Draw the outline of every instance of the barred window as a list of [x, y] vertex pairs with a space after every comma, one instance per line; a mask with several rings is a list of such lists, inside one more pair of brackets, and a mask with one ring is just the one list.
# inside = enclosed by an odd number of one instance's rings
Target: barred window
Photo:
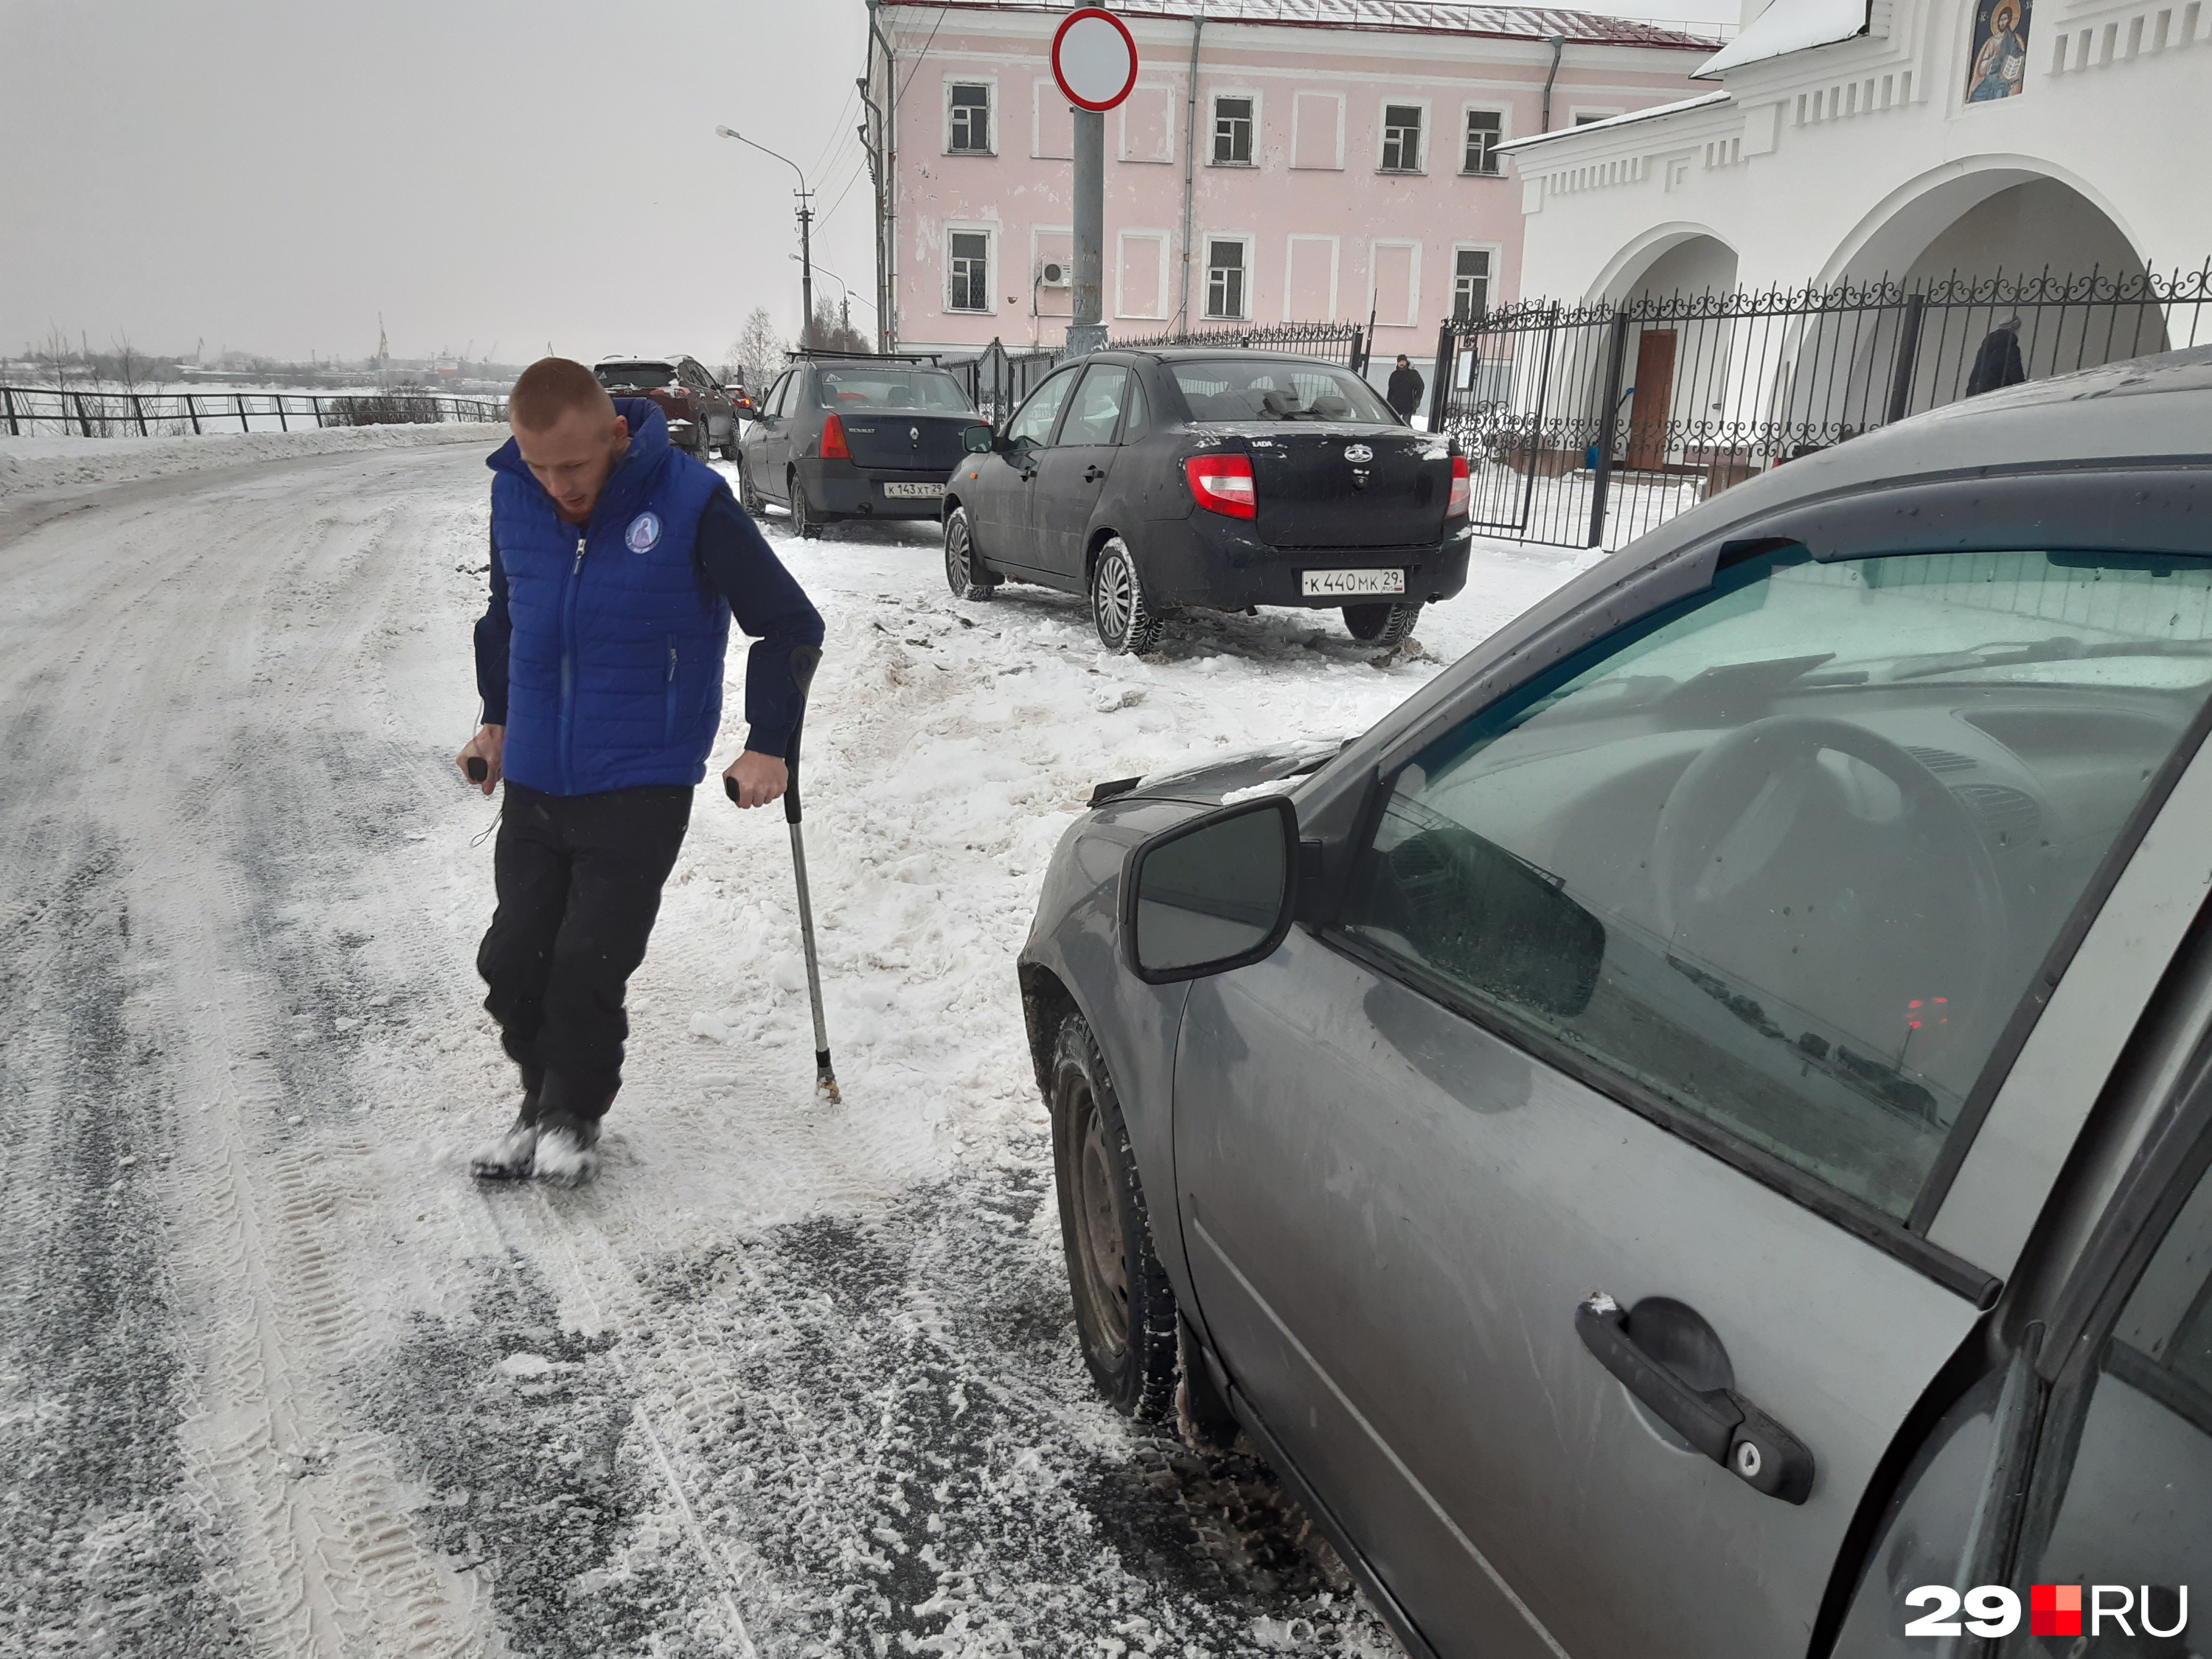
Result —
[[1206, 314], [1209, 318], [1237, 319], [1244, 317], [1246, 287], [1245, 246], [1241, 240], [1212, 240], [1209, 243], [1207, 264]]
[[1467, 112], [1463, 171], [1468, 174], [1496, 175], [1500, 171], [1497, 147], [1501, 141], [1502, 115], [1497, 111], [1471, 110]]
[[950, 308], [956, 311], [988, 312], [990, 308], [988, 268], [989, 245], [988, 234], [980, 232], [954, 232], [950, 237]]
[[989, 87], [984, 84], [953, 84], [950, 88], [950, 150], [955, 153], [990, 153]]
[[1215, 165], [1249, 165], [1253, 160], [1252, 145], [1254, 118], [1254, 100], [1248, 98], [1221, 97], [1214, 100], [1214, 135], [1212, 161]]
[[1415, 172], [1419, 171], [1422, 111], [1419, 106], [1386, 106], [1384, 120], [1382, 171]]

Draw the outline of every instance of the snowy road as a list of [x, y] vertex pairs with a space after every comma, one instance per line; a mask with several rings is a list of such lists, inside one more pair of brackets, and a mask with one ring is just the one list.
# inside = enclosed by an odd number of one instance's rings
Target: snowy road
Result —
[[[1392, 1652], [1259, 1467], [1140, 1437], [1091, 1399], [1066, 1310], [1042, 1111], [1030, 1081], [1012, 967], [1045, 859], [1092, 781], [1258, 741], [1356, 731], [1436, 672], [1434, 659], [1376, 667], [1328, 617], [1211, 618], [1171, 634], [1163, 663], [1103, 659], [1073, 601], [1032, 591], [956, 605], [927, 532], [874, 526], [783, 550], [830, 624], [810, 733], [809, 840], [844, 1106], [817, 1106], [782, 821], [704, 793], [633, 1000], [632, 1060], [599, 1183], [574, 1192], [475, 1188], [461, 1158], [513, 1109], [471, 964], [489, 906], [491, 805], [458, 783], [449, 761], [474, 717], [467, 627], [481, 604], [487, 477], [472, 450], [348, 453], [11, 501], [0, 514], [0, 1652], [142, 1656], [1170, 1654]], [[1468, 596], [1424, 620], [1421, 640], [1449, 658], [1571, 573], [1569, 556], [1483, 554]]]

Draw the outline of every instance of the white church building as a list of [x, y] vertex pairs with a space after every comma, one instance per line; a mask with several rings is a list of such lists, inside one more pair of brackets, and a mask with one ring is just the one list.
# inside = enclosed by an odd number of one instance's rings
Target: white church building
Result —
[[2212, 145], [2212, 0], [1747, 0], [1745, 31], [1695, 72], [1713, 89], [1686, 100], [1505, 143], [1522, 180], [1524, 239], [1521, 293], [1583, 304], [1617, 303], [1644, 295], [1979, 277], [2197, 272], [2212, 252], [2212, 193], [2203, 175]]

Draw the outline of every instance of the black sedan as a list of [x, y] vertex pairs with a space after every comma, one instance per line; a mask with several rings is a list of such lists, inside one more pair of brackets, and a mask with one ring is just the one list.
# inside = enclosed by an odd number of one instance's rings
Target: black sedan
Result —
[[939, 517], [947, 475], [963, 459], [962, 432], [975, 422], [974, 408], [958, 381], [926, 359], [815, 356], [793, 362], [749, 411], [738, 448], [741, 501], [753, 513], [769, 501], [787, 507], [801, 537], [815, 536], [823, 524], [854, 519], [934, 519]]
[[1037, 387], [999, 433], [975, 425], [964, 435], [970, 458], [957, 470], [944, 499], [945, 574], [957, 597], [986, 598], [1002, 578], [1033, 582], [1087, 596], [1099, 640], [1111, 652], [1152, 650], [1170, 608], [1340, 607], [1355, 638], [1394, 646], [1411, 632], [1423, 604], [1452, 598], [1465, 586], [1470, 536], [1468, 466], [1449, 438], [1413, 431], [1349, 369], [1312, 359], [1264, 353], [1189, 349], [1100, 352], [1062, 368]]

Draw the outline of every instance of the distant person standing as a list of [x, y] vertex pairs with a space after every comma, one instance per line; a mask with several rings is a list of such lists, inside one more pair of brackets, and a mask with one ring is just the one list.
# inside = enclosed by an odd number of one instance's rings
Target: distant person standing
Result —
[[787, 752], [824, 634], [820, 617], [713, 468], [672, 447], [661, 411], [646, 398], [613, 400], [583, 364], [549, 356], [524, 371], [508, 399], [512, 441], [494, 454], [489, 605], [474, 634], [483, 726], [456, 760], [483, 763], [482, 790], [506, 789], [495, 855], [497, 908], [477, 957], [505, 1049], [520, 1070], [523, 1100], [512, 1127], [475, 1155], [471, 1173], [485, 1179], [536, 1177], [570, 1186], [593, 1174], [600, 1122], [619, 1089], [626, 1036], [625, 984], [641, 962], [719, 726], [730, 620], [756, 637], [746, 675], [747, 744], [724, 775], [742, 807], [767, 805], [786, 791]]
[[1420, 374], [1412, 367], [1407, 356], [1401, 354], [1387, 384], [1386, 400], [1392, 408], [1409, 422], [1420, 407], [1425, 391], [1425, 381]]

